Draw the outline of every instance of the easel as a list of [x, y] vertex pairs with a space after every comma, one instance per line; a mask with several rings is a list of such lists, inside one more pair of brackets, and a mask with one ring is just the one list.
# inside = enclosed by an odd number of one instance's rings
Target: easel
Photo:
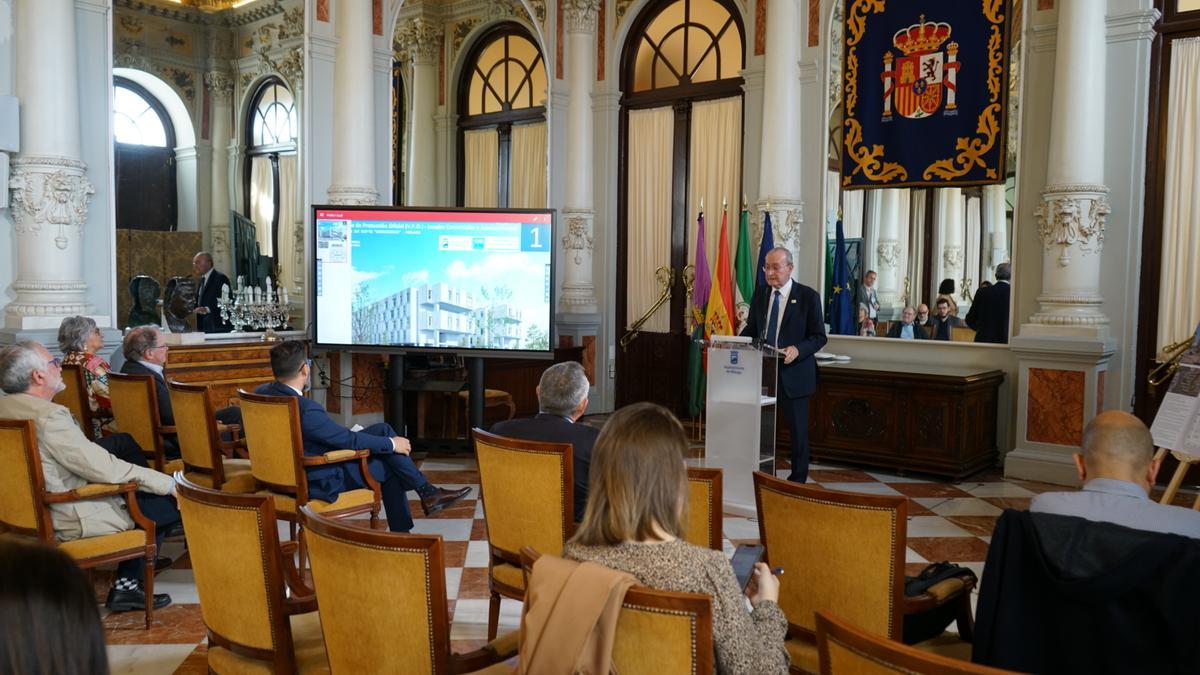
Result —
[[[1165, 448], [1158, 448], [1155, 457], [1156, 462], [1165, 458], [1168, 451], [1179, 463], [1159, 503], [1169, 506], [1173, 501], [1183, 481], [1186, 474], [1193, 464], [1200, 463], [1200, 458], [1177, 451], [1170, 451]], [[1192, 507], [1195, 511], [1200, 511], [1200, 495], [1198, 495]]]

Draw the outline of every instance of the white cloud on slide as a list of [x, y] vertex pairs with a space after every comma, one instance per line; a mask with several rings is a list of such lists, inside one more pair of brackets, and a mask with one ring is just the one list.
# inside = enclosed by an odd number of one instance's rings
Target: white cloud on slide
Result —
[[452, 281], [471, 280], [482, 282], [503, 283], [504, 280], [522, 276], [535, 275], [539, 277], [544, 273], [540, 267], [530, 267], [522, 256], [506, 255], [491, 255], [476, 263], [469, 266], [459, 259], [447, 266], [446, 273]]

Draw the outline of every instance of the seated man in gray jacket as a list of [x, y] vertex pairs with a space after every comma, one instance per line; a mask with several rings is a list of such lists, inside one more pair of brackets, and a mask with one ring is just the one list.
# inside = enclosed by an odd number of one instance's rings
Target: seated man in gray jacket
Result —
[[[54, 403], [52, 399], [63, 387], [60, 360], [51, 356], [44, 346], [36, 342], [25, 341], [0, 349], [0, 387], [6, 395], [0, 397], [0, 418], [34, 421], [41, 458], [46, 490], [50, 492], [65, 492], [90, 483], [113, 483], [136, 482], [140, 488], [136, 495], [140, 510], [156, 524], [156, 539], [160, 547], [167, 530], [182, 521], [174, 497], [174, 481], [165, 474], [120, 460], [84, 436], [66, 407]], [[124, 500], [116, 496], [91, 500], [50, 505], [52, 523], [59, 542], [133, 530], [136, 525], [126, 510]], [[134, 559], [118, 563], [116, 579], [105, 604], [112, 611], [144, 609], [146, 600], [142, 585], [144, 560]], [[172, 601], [168, 594], [154, 594], [154, 608], [164, 607]]]

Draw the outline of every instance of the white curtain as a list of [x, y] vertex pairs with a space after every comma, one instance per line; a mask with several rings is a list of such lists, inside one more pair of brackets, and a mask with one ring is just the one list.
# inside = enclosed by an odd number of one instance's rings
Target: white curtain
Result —
[[266, 156], [253, 156], [251, 160], [251, 174], [250, 189], [251, 193], [250, 206], [251, 211], [250, 216], [256, 227], [256, 239], [259, 244], [260, 253], [264, 255], [273, 255], [274, 248], [271, 239], [271, 225], [274, 215], [274, 183], [272, 165], [270, 158]]
[[494, 129], [469, 130], [464, 133], [464, 207], [495, 208], [498, 204], [498, 131]]
[[1166, 148], [1166, 163], [1162, 232], [1162, 251], [1156, 351], [1193, 333], [1200, 318], [1200, 243], [1200, 38], [1172, 40]]
[[546, 208], [547, 171], [546, 122], [541, 123], [516, 125], [512, 130], [509, 206], [515, 208]]
[[696, 221], [703, 198], [706, 227], [705, 236], [706, 254], [711, 273], [716, 268], [723, 199], [727, 199], [729, 257], [732, 270], [733, 254], [737, 247], [737, 230], [742, 202], [741, 183], [742, 100], [738, 97], [694, 103], [691, 117], [687, 230], [688, 242], [688, 264], [695, 263]]
[[297, 195], [298, 191], [297, 155], [279, 155], [279, 184], [280, 188], [279, 211], [279, 238], [278, 255], [276, 260], [279, 276], [275, 281], [277, 286], [295, 286], [295, 276], [302, 273], [303, 257], [303, 242], [298, 242], [295, 238], [296, 231], [303, 228], [303, 221], [299, 211]]
[[908, 304], [915, 305], [923, 302], [927, 304], [931, 297], [927, 289], [921, 286], [925, 266], [924, 253], [926, 210], [926, 190], [909, 190], [909, 216], [907, 220], [909, 235], [908, 255], [907, 259], [906, 274], [909, 279], [909, 295]]
[[[662, 288], [654, 278], [657, 267], [670, 265], [672, 173], [674, 113], [670, 106], [644, 110], [629, 111], [628, 146], [632, 151], [628, 153], [627, 256], [627, 315], [623, 321], [626, 327], [638, 320], [651, 307], [661, 294]], [[668, 332], [670, 328], [669, 303], [658, 310], [643, 326], [644, 331]]]

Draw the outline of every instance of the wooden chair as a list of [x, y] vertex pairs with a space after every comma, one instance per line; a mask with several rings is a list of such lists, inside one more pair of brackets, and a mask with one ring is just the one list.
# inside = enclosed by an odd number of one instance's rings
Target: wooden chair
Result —
[[204, 488], [189, 482], [180, 471], [177, 475], [177, 495], [208, 640], [208, 667], [214, 673], [297, 673], [329, 672], [315, 595], [302, 581], [293, 561], [294, 543], [279, 543], [273, 499], [265, 494], [235, 494]]
[[480, 482], [480, 493], [487, 525], [489, 549], [489, 586], [490, 592], [488, 640], [496, 639], [501, 597], [524, 600], [525, 585], [521, 570], [520, 549], [527, 546], [548, 554], [559, 555], [574, 526], [573, 499], [573, 451], [571, 443], [543, 443], [501, 437], [476, 428], [473, 432]]
[[951, 341], [958, 342], [974, 342], [975, 340], [976, 331], [975, 330], [965, 326], [951, 326]]
[[[1161, 462], [1169, 452], [1178, 463], [1174, 474], [1159, 501], [1160, 504], [1171, 505], [1177, 494], [1187, 473], [1195, 463], [1200, 462], [1200, 458], [1182, 452], [1170, 451], [1165, 448], [1157, 448], [1155, 459]], [[1197, 495], [1192, 507], [1195, 511], [1200, 511], [1200, 495]]]
[[176, 433], [176, 427], [161, 424], [154, 378], [150, 375], [134, 375], [110, 372], [108, 376], [110, 396], [115, 425], [120, 432], [130, 434], [142, 449], [156, 470], [171, 474], [184, 468], [182, 460], [177, 459], [166, 462], [164, 451], [165, 436]]
[[[371, 529], [376, 527], [381, 506], [380, 486], [371, 475], [367, 463], [369, 450], [341, 449], [327, 452], [320, 456], [308, 456], [304, 453], [298, 401], [295, 397], [260, 395], [239, 390], [246, 444], [250, 457], [251, 473], [259, 486], [274, 497], [276, 515], [289, 523], [292, 538], [300, 543], [301, 561], [305, 560], [305, 546], [302, 533], [298, 532], [300, 506], [310, 505], [313, 511], [332, 517], [344, 517], [369, 513]], [[333, 503], [309, 498], [306, 467], [334, 464], [357, 461], [368, 487], [341, 492]]]
[[[713, 636], [712, 601], [710, 595], [659, 590], [641, 586], [633, 586], [626, 593], [618, 620], [612, 654], [612, 670], [623, 675], [686, 675], [715, 672]], [[540, 554], [529, 546], [521, 550], [522, 569], [529, 575]]]
[[868, 632], [829, 613], [818, 610], [816, 617], [816, 636], [821, 675], [838, 675], [842, 673], [852, 673], [859, 675], [910, 673], [921, 673], [927, 675], [1000, 675], [1011, 671], [992, 668], [923, 651]]
[[170, 380], [167, 385], [176, 421], [177, 436], [182, 458], [184, 475], [192, 482], [200, 486], [232, 492], [252, 492], [257, 489], [248, 459], [231, 458], [235, 448], [244, 444], [234, 441], [222, 441], [207, 385], [185, 384]]
[[[48, 545], [56, 545], [86, 569], [109, 563], [139, 558], [145, 559], [143, 588], [147, 598], [153, 598], [154, 568], [157, 552], [155, 542], [155, 524], [140, 511], [135, 496], [137, 484], [132, 482], [120, 484], [88, 484], [67, 492], [51, 493], [46, 491], [41, 459], [33, 420], [0, 420], [0, 531], [35, 537]], [[57, 542], [49, 509], [50, 505], [110, 497], [122, 495], [130, 516], [140, 529], [61, 542]], [[146, 602], [145, 625], [149, 630], [153, 614], [153, 602]]]
[[447, 607], [443, 542], [440, 535], [415, 535], [375, 531], [347, 525], [318, 514], [308, 506], [302, 506], [301, 517], [308, 543], [313, 585], [316, 591], [331, 672], [454, 673], [471, 672], [502, 661], [516, 652], [517, 636], [516, 631], [470, 653], [452, 654], [450, 646], [450, 625]]
[[[904, 614], [953, 602], [964, 603], [969, 618], [969, 588], [956, 579], [956, 591], [925, 598], [911, 607], [904, 594], [904, 570], [908, 498], [836, 491], [792, 483], [760, 472], [753, 473], [760, 534], [771, 567], [782, 566], [787, 572], [781, 583], [779, 603], [789, 621], [788, 650], [794, 672], [818, 672], [818, 660], [815, 639], [815, 612], [832, 609], [866, 630], [900, 641]], [[964, 651], [965, 644], [928, 642], [927, 648]], [[971, 624], [959, 623], [966, 639], [970, 637]]]
[[65, 364], [61, 366], [62, 378], [65, 388], [53, 397], [53, 402], [67, 407], [76, 420], [85, 436], [94, 441], [96, 437], [94, 418], [91, 408], [84, 370], [81, 366]]
[[890, 329], [891, 321], [876, 321], [875, 324], [876, 337], [886, 337]]
[[685, 540], [695, 545], [721, 551], [723, 547], [723, 471], [718, 468], [688, 467], [689, 507]]

